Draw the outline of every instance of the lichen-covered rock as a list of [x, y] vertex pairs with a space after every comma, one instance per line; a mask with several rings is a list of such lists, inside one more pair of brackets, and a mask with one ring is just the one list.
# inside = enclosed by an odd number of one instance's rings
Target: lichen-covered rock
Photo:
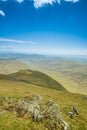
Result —
[[62, 126], [64, 130], [70, 130], [70, 128], [67, 122], [63, 120], [61, 120], [61, 126]]
[[34, 101], [28, 102], [24, 100], [19, 100], [18, 102], [17, 115], [20, 116], [25, 116], [23, 115], [27, 113], [32, 115], [31, 116], [33, 120], [33, 121], [38, 122], [36, 121], [41, 121], [43, 116], [41, 114], [40, 105], [36, 102]]
[[[40, 96], [34, 96], [36, 97], [32, 100], [31, 101], [29, 97], [29, 100], [25, 98], [19, 99], [14, 98], [10, 98], [6, 97], [2, 99], [0, 99], [3, 104], [3, 108], [1, 112], [0, 113], [1, 114], [3, 114], [5, 112], [15, 112], [17, 116], [18, 117], [22, 117], [26, 114], [27, 117], [31, 119], [31, 117], [34, 122], [40, 122], [40, 121], [44, 122], [45, 120], [46, 126], [48, 129], [49, 130], [55, 130], [63, 128], [63, 130], [70, 130], [70, 128], [68, 124], [63, 118], [62, 114], [59, 108], [58, 104], [54, 103], [54, 101], [52, 100], [49, 101], [45, 104], [44, 102], [42, 103], [44, 107], [42, 108], [41, 104], [40, 103], [42, 102], [39, 102], [41, 98]], [[73, 111], [76, 115], [78, 113], [77, 109], [74, 107], [73, 106]]]
[[55, 122], [57, 122], [62, 126], [64, 130], [70, 130], [68, 123], [66, 123], [62, 116], [62, 115], [59, 109], [59, 106], [52, 101], [49, 101], [48, 105], [47, 103], [48, 107], [48, 111], [46, 111], [47, 114], [49, 119], [51, 120], [55, 120]]
[[41, 114], [40, 110], [39, 110], [36, 108], [34, 108], [33, 115], [33, 119], [35, 122], [39, 122], [42, 121], [43, 116]]

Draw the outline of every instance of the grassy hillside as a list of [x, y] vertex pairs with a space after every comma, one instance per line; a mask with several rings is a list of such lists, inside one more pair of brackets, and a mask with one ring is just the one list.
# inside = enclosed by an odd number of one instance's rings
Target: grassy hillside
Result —
[[55, 80], [43, 73], [38, 71], [28, 70], [22, 70], [18, 71], [18, 72], [6, 75], [0, 75], [0, 79], [8, 80], [18, 82], [23, 82], [28, 84], [37, 85], [42, 87], [46, 87], [60, 90], [65, 90], [63, 86]]
[[[35, 84], [27, 83], [23, 81], [21, 81], [21, 78], [24, 78], [19, 76], [23, 75], [22, 76], [24, 75], [25, 80], [26, 78], [25, 74], [26, 75], [32, 75], [32, 72], [34, 77], [34, 73], [36, 74], [37, 72], [41, 76], [45, 74], [35, 71], [30, 71], [32, 70], [25, 71], [25, 70], [23, 71], [19, 71], [18, 73], [10, 74], [8, 77], [10, 76], [10, 79], [6, 79], [5, 75], [1, 75], [0, 80], [0, 97], [2, 98], [5, 96], [7, 96], [11, 98], [16, 98], [18, 99], [26, 97], [30, 97], [33, 95], [41, 95], [41, 96], [43, 99], [43, 103], [44, 103], [51, 99], [56, 103], [58, 104], [64, 118], [70, 126], [71, 130], [86, 130], [87, 128], [87, 96], [85, 96], [83, 95], [70, 93], [66, 91], [62, 91], [48, 88], [48, 87], [43, 85], [45, 85], [45, 78], [44, 80], [42, 80], [43, 78], [42, 77], [39, 83], [41, 83], [42, 82], [43, 86], [43, 87], [36, 85], [36, 82]], [[29, 117], [24, 116], [23, 118], [19, 118], [13, 113], [8, 112], [1, 115], [0, 116], [0, 130], [49, 130], [51, 129], [46, 128], [45, 123], [47, 121], [43, 120], [45, 121], [38, 123], [33, 122]], [[71, 111], [72, 107], [72, 106], [76, 106], [78, 108], [79, 114], [79, 115], [73, 117], [73, 119], [69, 118], [67, 114], [67, 112]], [[12, 79], [15, 77], [19, 79], [19, 81], [15, 80], [10, 80], [12, 75]], [[0, 102], [0, 107], [1, 109], [2, 105]], [[46, 85], [47, 85], [47, 79], [46, 81]], [[52, 84], [54, 82], [53, 80]], [[36, 78], [36, 75], [35, 76]]]

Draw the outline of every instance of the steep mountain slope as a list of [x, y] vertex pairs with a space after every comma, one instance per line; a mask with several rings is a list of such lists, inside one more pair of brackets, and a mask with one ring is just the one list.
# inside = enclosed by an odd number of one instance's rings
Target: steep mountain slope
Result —
[[14, 73], [7, 75], [0, 75], [0, 79], [4, 79], [9, 80], [16, 82], [23, 82], [29, 84], [35, 85], [43, 87], [48, 87], [49, 88], [61, 90], [65, 90], [62, 85], [55, 80], [50, 77], [47, 75], [43, 73], [38, 71], [29, 70], [25, 69], [27, 70], [21, 70], [15, 73]]

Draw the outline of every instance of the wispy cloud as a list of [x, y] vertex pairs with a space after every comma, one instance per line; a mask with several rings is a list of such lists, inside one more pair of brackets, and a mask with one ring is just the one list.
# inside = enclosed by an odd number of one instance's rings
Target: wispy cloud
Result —
[[14, 43], [27, 44], [36, 44], [36, 42], [30, 41], [17, 40], [12, 39], [0, 38], [0, 42], [7, 42]]
[[[25, 0], [12, 0], [17, 2], [20, 3], [24, 1]], [[9, 0], [2, 0], [0, 1], [6, 2], [7, 1], [11, 1]]]
[[[37, 8], [41, 7], [46, 4], [54, 5], [52, 4], [54, 3], [58, 3], [59, 4], [63, 1], [67, 2], [71, 2], [75, 3], [79, 1], [80, 0], [30, 0], [28, 1], [33, 1], [34, 3], [34, 7]], [[19, 4], [27, 0], [12, 0], [14, 1], [19, 3]], [[7, 1], [11, 1], [9, 0], [2, 0], [0, 1], [6, 2]]]
[[48, 4], [52, 5], [54, 3], [58, 3], [59, 4], [63, 1], [67, 2], [71, 2], [75, 3], [79, 1], [80, 0], [33, 0], [34, 2], [34, 7], [37, 8], [41, 7], [46, 4]]
[[0, 14], [1, 16], [5, 16], [5, 14], [3, 10], [0, 10]]
[[15, 0], [19, 3], [21, 3], [25, 0]]
[[37, 8], [38, 8], [44, 5], [45, 4], [51, 4], [52, 6], [53, 2], [57, 2], [54, 0], [34, 0], [34, 7]]
[[80, 0], [65, 0], [65, 2], [71, 2], [75, 3], [79, 1]]

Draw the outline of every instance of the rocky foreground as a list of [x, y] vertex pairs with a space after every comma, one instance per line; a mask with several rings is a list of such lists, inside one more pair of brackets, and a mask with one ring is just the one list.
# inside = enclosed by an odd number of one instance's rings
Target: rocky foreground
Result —
[[[70, 130], [70, 128], [69, 124], [65, 121], [61, 112], [59, 108], [58, 104], [57, 104], [52, 100], [47, 101], [49, 102], [44, 102], [44, 99], [39, 95], [34, 95], [34, 96], [22, 98], [20, 99], [15, 98], [11, 98], [5, 97], [0, 99], [0, 103], [2, 107], [1, 106], [0, 113], [1, 114], [3, 114], [7, 112], [15, 113], [18, 118], [23, 118], [25, 116], [28, 118], [26, 119], [32, 120], [32, 121], [37, 123], [42, 122], [42, 123], [45, 122], [44, 125], [45, 125], [44, 127], [48, 129], [46, 130], [56, 130], [61, 129], [66, 130]], [[78, 112], [76, 108], [74, 106], [72, 110], [73, 111], [68, 112], [68, 114], [69, 118], [73, 118], [73, 117], [75, 114], [78, 115]]]

